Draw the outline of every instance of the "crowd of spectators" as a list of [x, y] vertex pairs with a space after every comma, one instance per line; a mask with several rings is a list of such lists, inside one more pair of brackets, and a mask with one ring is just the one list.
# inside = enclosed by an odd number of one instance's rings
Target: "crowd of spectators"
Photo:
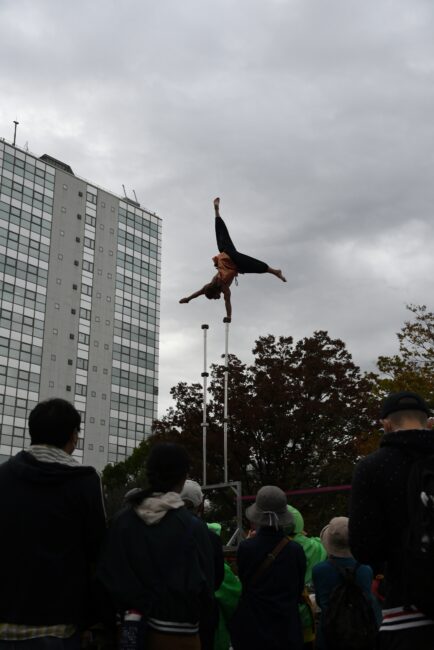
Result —
[[[175, 443], [153, 445], [146, 462], [147, 488], [130, 490], [120, 511], [107, 524], [100, 477], [94, 468], [80, 465], [73, 457], [80, 429], [80, 415], [70, 403], [58, 398], [38, 404], [29, 415], [30, 446], [0, 466], [0, 511], [2, 526], [0, 541], [0, 650], [77, 650], [81, 648], [133, 650], [296, 650], [374, 650], [434, 649], [434, 617], [423, 603], [434, 602], [434, 581], [411, 580], [411, 571], [434, 565], [434, 497], [429, 490], [434, 473], [428, 462], [434, 452], [429, 407], [418, 393], [402, 392], [389, 395], [381, 406], [380, 418], [384, 433], [379, 449], [360, 461], [355, 468], [348, 516], [338, 516], [327, 522], [318, 538], [306, 533], [302, 514], [289, 503], [282, 488], [272, 485], [260, 487], [253, 504], [246, 509], [246, 538], [237, 546], [235, 563], [224, 556], [220, 523], [205, 523], [204, 495], [199, 484], [188, 478], [190, 461], [185, 448]], [[423, 555], [414, 554], [416, 523], [422, 533]], [[414, 508], [409, 506], [419, 473], [424, 481]]]

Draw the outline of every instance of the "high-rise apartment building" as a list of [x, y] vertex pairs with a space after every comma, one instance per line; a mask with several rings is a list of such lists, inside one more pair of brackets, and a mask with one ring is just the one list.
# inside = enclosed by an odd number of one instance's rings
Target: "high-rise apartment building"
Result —
[[107, 463], [125, 459], [149, 432], [157, 411], [161, 220], [134, 201], [119, 197], [76, 176], [68, 165], [46, 155], [40, 158], [0, 140], [0, 461], [28, 446], [27, 416], [38, 401], [55, 396], [70, 400], [83, 415], [79, 447], [74, 454], [83, 462], [101, 469]]

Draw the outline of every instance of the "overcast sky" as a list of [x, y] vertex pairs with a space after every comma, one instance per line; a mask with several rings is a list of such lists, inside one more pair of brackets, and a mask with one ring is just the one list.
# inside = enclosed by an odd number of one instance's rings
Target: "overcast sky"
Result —
[[209, 360], [218, 361], [224, 347], [223, 302], [201, 299], [179, 306], [178, 299], [203, 285], [213, 274], [211, 258], [215, 251], [212, 198], [222, 196], [221, 210], [238, 249], [284, 270], [289, 282], [285, 285], [272, 276], [242, 276], [234, 290], [230, 349], [244, 361], [250, 361], [255, 338], [269, 333], [305, 337], [320, 328], [345, 341], [355, 360], [364, 370], [372, 369], [379, 354], [397, 352], [397, 334], [407, 316], [406, 303], [433, 305], [434, 107], [434, 5], [431, 0], [151, 0], [74, 0], [0, 0], [0, 136], [13, 140], [13, 119], [19, 120], [17, 144], [38, 155], [47, 153], [71, 165], [76, 174], [121, 195], [123, 182], [131, 196], [134, 189], [141, 204], [163, 218], [160, 374], [160, 415], [171, 402], [168, 390], [180, 380], [199, 381], [202, 368], [202, 323], [209, 323]]

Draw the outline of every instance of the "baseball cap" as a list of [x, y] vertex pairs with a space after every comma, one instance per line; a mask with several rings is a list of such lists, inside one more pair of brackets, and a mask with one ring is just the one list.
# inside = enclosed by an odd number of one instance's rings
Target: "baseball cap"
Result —
[[431, 415], [430, 409], [424, 399], [417, 393], [409, 391], [402, 391], [389, 394], [384, 400], [381, 408], [380, 417], [382, 419], [393, 413], [406, 410], [416, 410], [424, 412], [427, 416]]

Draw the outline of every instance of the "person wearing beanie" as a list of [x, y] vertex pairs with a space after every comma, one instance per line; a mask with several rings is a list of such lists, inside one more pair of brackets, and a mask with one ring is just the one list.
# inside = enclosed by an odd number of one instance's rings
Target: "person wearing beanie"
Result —
[[180, 445], [169, 443], [159, 443], [152, 448], [147, 459], [146, 470], [149, 488], [132, 494], [129, 500], [129, 507], [123, 510], [114, 520], [109, 532], [108, 540], [98, 566], [97, 575], [105, 590], [110, 594], [114, 604], [124, 618], [124, 623], [134, 620], [142, 622], [145, 641], [139, 633], [133, 644], [127, 634], [121, 636], [121, 649], [134, 647], [138, 650], [144, 647], [150, 650], [200, 650], [199, 626], [202, 603], [211, 600], [214, 588], [214, 575], [213, 554], [206, 526], [186, 508], [180, 496], [189, 468], [189, 460], [186, 450]]
[[237, 552], [238, 572], [243, 588], [241, 599], [229, 626], [234, 650], [263, 650], [264, 648], [276, 650], [301, 650], [303, 645], [303, 636], [298, 609], [298, 605], [304, 588], [304, 579], [306, 568], [306, 561], [304, 553], [300, 545], [290, 540], [284, 533], [284, 528], [293, 523], [293, 518], [287, 507], [286, 494], [277, 486], [264, 486], [257, 493], [255, 503], [246, 509], [246, 517], [255, 525], [257, 532], [255, 536], [242, 542]]
[[354, 472], [352, 483], [349, 529], [351, 550], [357, 560], [372, 566], [376, 574], [384, 574], [385, 598], [382, 623], [379, 635], [379, 650], [406, 650], [413, 647], [422, 650], [434, 648], [434, 621], [407, 602], [405, 585], [406, 575], [405, 563], [406, 551], [405, 533], [408, 528], [411, 514], [407, 509], [407, 486], [412, 466], [415, 461], [434, 455], [434, 437], [430, 409], [423, 397], [412, 391], [400, 391], [387, 396], [380, 408], [380, 419], [384, 432], [379, 448], [359, 462]]
[[[207, 601], [204, 601], [200, 619], [200, 627], [199, 631], [201, 644], [201, 650], [213, 650], [214, 646], [214, 639], [218, 625], [219, 617], [219, 610], [217, 602], [214, 595], [211, 603]], [[200, 486], [196, 481], [187, 479], [180, 494], [181, 499], [183, 500], [186, 507], [197, 517], [201, 519], [204, 511], [204, 495]], [[222, 543], [219, 535], [208, 526], [206, 528], [213, 551], [214, 569], [214, 584], [213, 589], [215, 593], [220, 587], [224, 577], [224, 560]]]
[[[349, 546], [348, 518], [342, 516], [332, 518], [329, 524], [325, 526], [321, 532], [320, 538], [328, 555], [328, 559], [314, 566], [312, 574], [316, 601], [321, 610], [315, 649], [320, 650], [333, 650], [333, 648], [328, 648], [324, 636], [323, 626], [331, 594], [335, 588], [343, 579], [338, 567], [344, 569], [348, 568], [352, 569], [357, 566], [357, 562], [352, 556]], [[364, 565], [358, 565], [356, 572], [356, 582], [361, 588], [371, 603], [378, 621], [381, 616], [371, 592], [373, 573], [371, 567]]]

